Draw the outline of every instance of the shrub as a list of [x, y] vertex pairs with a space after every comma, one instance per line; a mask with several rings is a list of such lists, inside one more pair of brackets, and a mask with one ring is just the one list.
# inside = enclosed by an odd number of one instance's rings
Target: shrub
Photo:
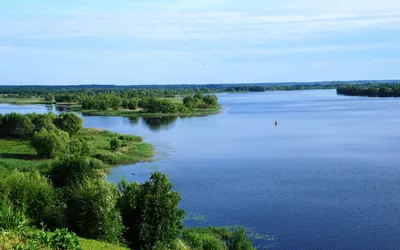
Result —
[[69, 143], [69, 152], [72, 154], [82, 156], [88, 156], [90, 153], [90, 149], [87, 141], [83, 139], [72, 139]]
[[117, 151], [115, 150], [119, 149], [122, 145], [121, 139], [120, 141], [118, 138], [114, 138], [110, 140], [110, 149], [113, 151]]
[[139, 142], [143, 141], [143, 138], [139, 136], [127, 135], [122, 135], [117, 138], [123, 141], [132, 141]]
[[38, 155], [45, 158], [54, 158], [58, 156], [67, 152], [68, 148], [69, 135], [65, 132], [60, 130], [49, 131], [42, 129], [41, 131], [35, 134], [30, 144], [36, 149]]
[[56, 211], [56, 196], [53, 187], [47, 178], [42, 175], [37, 171], [24, 173], [16, 171], [13, 171], [10, 175], [3, 179], [1, 179], [0, 188], [0, 196], [6, 199], [18, 210], [23, 211], [37, 224], [41, 222], [51, 222]]
[[245, 230], [242, 228], [234, 228], [231, 236], [227, 244], [228, 248], [228, 250], [238, 250], [236, 249], [245, 250], [255, 250], [255, 249], [252, 244], [252, 243], [246, 234]]
[[16, 230], [17, 229], [22, 228], [28, 225], [29, 224], [29, 220], [25, 213], [21, 210], [16, 209], [8, 200], [4, 199], [0, 200], [0, 229]]
[[120, 213], [116, 208], [116, 204], [118, 200], [119, 193], [114, 185], [101, 178], [96, 179], [86, 179], [74, 186], [70, 188], [67, 197], [67, 219], [68, 227], [82, 237], [96, 239], [106, 241], [112, 243], [119, 243], [122, 236], [123, 227]]
[[74, 184], [83, 180], [87, 177], [90, 178], [96, 177], [98, 174], [98, 170], [103, 167], [101, 162], [94, 160], [90, 160], [84, 157], [70, 156], [64, 156], [54, 163], [52, 169], [49, 174], [50, 178], [52, 182], [55, 187], [62, 187]]

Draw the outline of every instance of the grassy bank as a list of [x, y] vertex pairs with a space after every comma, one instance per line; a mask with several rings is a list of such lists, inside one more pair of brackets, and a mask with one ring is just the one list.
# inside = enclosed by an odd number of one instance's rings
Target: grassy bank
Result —
[[[25, 249], [44, 249], [42, 250], [48, 249], [50, 250], [51, 248], [44, 245], [38, 246], [35, 248], [30, 248], [32, 243], [33, 242], [28, 242], [28, 238], [21, 233], [10, 231], [2, 231], [0, 234], [0, 249], [4, 250]], [[82, 238], [79, 238], [79, 242], [83, 250], [127, 250], [128, 248], [121, 246], [103, 242], [99, 241], [86, 239]], [[46, 233], [50, 237], [53, 233]], [[32, 233], [39, 232], [39, 230], [34, 230], [36, 231]], [[39, 244], [41, 243], [36, 243]]]
[[14, 97], [10, 97], [2, 95], [1, 97], [0, 95], [0, 103], [5, 103], [22, 105], [35, 104], [53, 104], [56, 102], [52, 101], [46, 101], [42, 99], [44, 98], [38, 97], [20, 98]]
[[[87, 140], [90, 150], [89, 157], [100, 160], [110, 167], [118, 165], [129, 164], [149, 160], [153, 154], [153, 147], [149, 144], [142, 142], [142, 138], [137, 136], [123, 135], [104, 130], [92, 129], [83, 129], [71, 138], [77, 138]], [[4, 175], [10, 172], [12, 169], [27, 170], [37, 169], [41, 171], [46, 171], [53, 161], [40, 158], [30, 144], [30, 141], [17, 139], [0, 139], [0, 175]], [[110, 140], [117, 137], [121, 142], [121, 147], [114, 151], [110, 151]]]
[[79, 107], [75, 107], [72, 111], [80, 112], [85, 115], [94, 116], [112, 116], [135, 117], [164, 117], [177, 116], [182, 117], [201, 116], [213, 114], [218, 114], [220, 111], [220, 107], [212, 109], [195, 109], [189, 112], [183, 113], [152, 113], [144, 112], [140, 110], [125, 110], [127, 109], [111, 110], [102, 111], [94, 110], [84, 110]]

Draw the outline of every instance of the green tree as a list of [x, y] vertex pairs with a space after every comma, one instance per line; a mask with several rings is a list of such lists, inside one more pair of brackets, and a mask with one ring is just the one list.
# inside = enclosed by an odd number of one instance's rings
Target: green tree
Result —
[[66, 153], [68, 150], [69, 135], [65, 132], [58, 129], [52, 131], [48, 131], [43, 128], [40, 132], [36, 133], [32, 139], [31, 144], [35, 149], [38, 155], [42, 157], [51, 159]]
[[138, 100], [136, 98], [132, 98], [134, 99], [131, 99], [128, 101], [127, 106], [130, 110], [136, 110], [138, 107]]
[[69, 155], [61, 158], [54, 163], [49, 175], [52, 182], [55, 187], [63, 187], [75, 184], [75, 183], [80, 182], [86, 178], [94, 178], [101, 175], [99, 171], [102, 167], [100, 161], [96, 160], [90, 160], [84, 157], [78, 157], [74, 155]]
[[55, 121], [55, 125], [60, 129], [69, 133], [71, 136], [76, 134], [79, 130], [83, 128], [83, 120], [77, 115], [73, 113], [63, 113], [59, 115], [59, 116]]
[[69, 152], [72, 154], [82, 156], [88, 156], [90, 153], [90, 148], [87, 141], [81, 138], [77, 139], [76, 137], [69, 142]]
[[119, 197], [119, 193], [116, 187], [102, 178], [91, 179], [87, 178], [69, 189], [67, 201], [67, 223], [69, 228], [80, 236], [82, 237], [96, 239], [113, 243], [120, 243], [123, 231], [123, 227], [120, 212], [115, 208]]
[[180, 234], [183, 228], [183, 220], [184, 211], [178, 207], [181, 198], [179, 193], [173, 190], [172, 184], [166, 175], [155, 171], [151, 176], [150, 180], [139, 186], [136, 184], [128, 184], [125, 182], [120, 183], [119, 188], [122, 194], [119, 204], [123, 218], [124, 224], [128, 228], [126, 239], [131, 243], [131, 247], [139, 249], [160, 249], [170, 247]]

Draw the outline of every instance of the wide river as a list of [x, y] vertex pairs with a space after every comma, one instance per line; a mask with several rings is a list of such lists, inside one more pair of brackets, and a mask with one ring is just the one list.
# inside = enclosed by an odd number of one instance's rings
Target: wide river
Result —
[[[153, 144], [157, 152], [153, 162], [115, 168], [109, 175], [109, 180], [117, 182], [123, 177], [131, 181], [148, 179], [151, 172], [157, 170], [168, 174], [175, 187], [183, 197], [181, 205], [193, 219], [184, 221], [188, 225], [239, 225], [250, 228], [260, 234], [273, 236], [273, 241], [255, 240], [255, 244], [272, 245], [272, 249], [400, 249], [400, 99], [337, 96], [334, 90], [302, 91], [235, 94], [220, 94], [219, 99], [224, 108], [221, 114], [198, 118], [131, 119], [120, 117], [84, 117], [84, 127], [103, 128], [118, 132], [143, 136], [146, 142]], [[2, 104], [0, 108], [0, 113], [15, 112], [25, 113], [34, 112], [46, 112], [53, 108], [42, 106], [14, 106]], [[275, 120], [279, 121], [279, 126], [274, 125]]]

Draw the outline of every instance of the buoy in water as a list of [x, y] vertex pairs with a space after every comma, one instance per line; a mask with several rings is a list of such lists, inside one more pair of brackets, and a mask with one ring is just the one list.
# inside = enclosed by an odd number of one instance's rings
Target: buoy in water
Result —
[[278, 121], [275, 121], [275, 126], [279, 125], [278, 124]]

